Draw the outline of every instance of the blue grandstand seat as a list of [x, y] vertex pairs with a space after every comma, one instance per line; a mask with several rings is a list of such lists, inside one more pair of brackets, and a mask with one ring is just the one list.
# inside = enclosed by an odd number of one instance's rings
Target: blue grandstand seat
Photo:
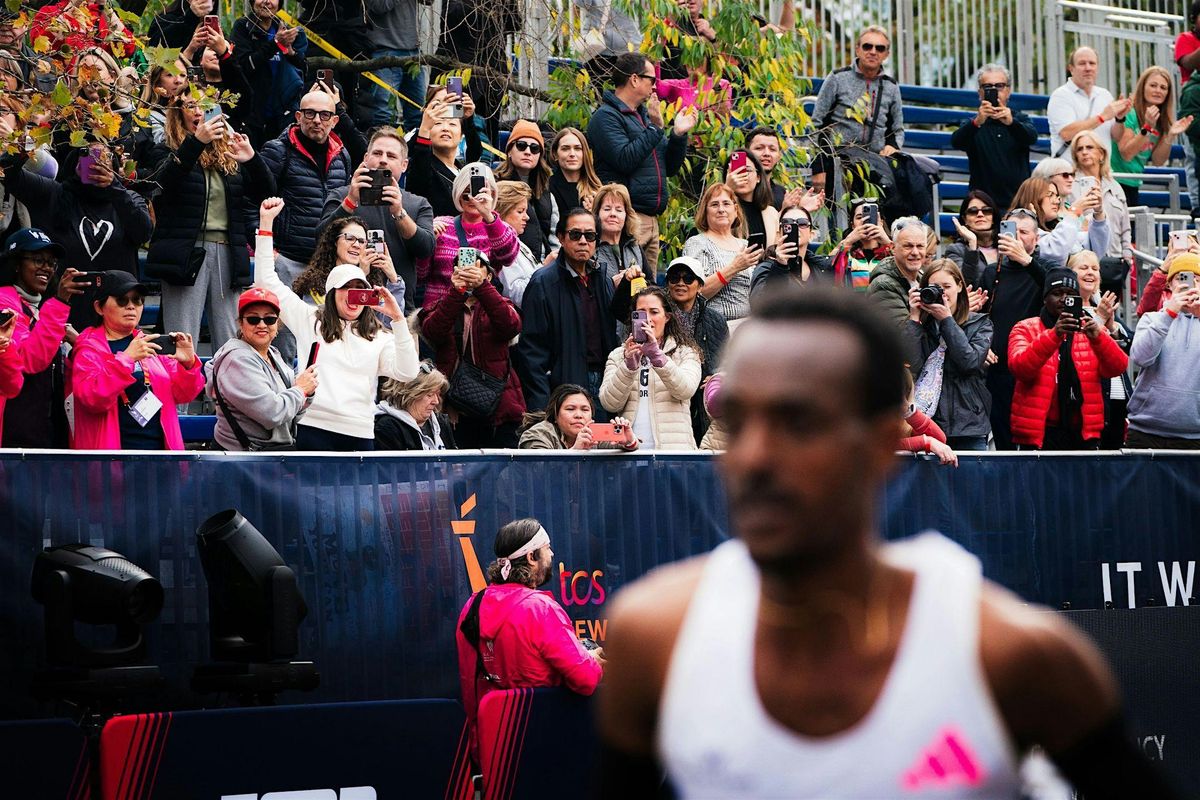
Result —
[[215, 415], [184, 415], [178, 416], [184, 443], [199, 443], [213, 440], [216, 419]]

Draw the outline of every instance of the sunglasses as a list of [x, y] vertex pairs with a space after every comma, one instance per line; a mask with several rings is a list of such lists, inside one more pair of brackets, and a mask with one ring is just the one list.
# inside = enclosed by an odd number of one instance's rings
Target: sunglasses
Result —
[[980, 84], [980, 88], [986, 90], [1001, 90], [1009, 87], [1009, 85], [1006, 81], [1001, 83], [986, 83]]
[[684, 272], [679, 272], [668, 274], [667, 279], [667, 283], [670, 284], [699, 282], [699, 278], [696, 277], [694, 273], [688, 271]]
[[125, 307], [131, 305], [136, 307], [140, 307], [144, 305], [144, 297], [139, 294], [134, 293], [120, 298], [113, 297], [119, 307]]
[[330, 120], [336, 114], [334, 112], [326, 110], [306, 109], [300, 109], [299, 113], [307, 120], [312, 120], [319, 117], [321, 121], [326, 122]]
[[886, 53], [889, 49], [891, 45], [885, 44], [861, 43], [860, 46], [864, 52], [869, 52], [873, 51], [881, 53]]
[[364, 245], [368, 242], [366, 238], [346, 233], [341, 233], [339, 237], [351, 243], [360, 245]]
[[528, 151], [531, 153], [536, 155], [541, 153], [543, 149], [541, 145], [535, 142], [531, 142], [524, 140], [518, 140], [513, 145], [514, 148], [522, 152]]
[[967, 215], [992, 216], [994, 212], [991, 208], [985, 207], [968, 207], [965, 211], [966, 216]]
[[785, 223], [801, 229], [807, 228], [811, 228], [812, 224], [810, 220], [805, 218], [788, 218], [781, 220], [781, 224]]
[[243, 320], [253, 326], [257, 326], [261, 324], [265, 324], [268, 326], [274, 326], [278, 321], [279, 317], [274, 315], [266, 316], [248, 315], [243, 317]]
[[657, 76], [652, 74], [650, 75], [642, 74], [638, 73], [637, 76], [650, 81], [652, 86], [656, 84], [657, 80]]
[[595, 242], [598, 237], [597, 233], [594, 231], [586, 231], [575, 229], [567, 230], [567, 237], [572, 241], [577, 241], [584, 240], [588, 242]]
[[1058, 173], [1051, 176], [1051, 177], [1056, 178], [1061, 178], [1074, 177], [1074, 172], [1061, 172], [1063, 173]]
[[1007, 218], [1020, 217], [1028, 218], [1037, 221], [1037, 215], [1033, 212], [1024, 208], [1015, 208], [1008, 213]]

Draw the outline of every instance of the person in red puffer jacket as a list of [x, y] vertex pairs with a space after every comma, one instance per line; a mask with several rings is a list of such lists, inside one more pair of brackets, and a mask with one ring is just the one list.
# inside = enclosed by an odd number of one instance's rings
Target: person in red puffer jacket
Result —
[[1101, 381], [1121, 374], [1128, 367], [1128, 357], [1102, 327], [1086, 313], [1079, 316], [1063, 313], [1067, 297], [1079, 297], [1078, 283], [1073, 272], [1062, 267], [1048, 271], [1044, 285], [1044, 308], [1040, 316], [1021, 321], [1012, 330], [1008, 345], [1009, 368], [1016, 380], [1012, 410], [1012, 433], [1019, 450], [1097, 449], [1105, 420]]
[[453, 376], [463, 358], [490, 375], [506, 382], [497, 406], [490, 417], [473, 416], [468, 409], [454, 407], [451, 393], [448, 404], [457, 445], [461, 449], [488, 448], [516, 448], [518, 444], [517, 430], [526, 408], [519, 378], [510, 361], [510, 341], [521, 332], [521, 318], [510, 300], [502, 296], [493, 282], [494, 275], [484, 255], [480, 254], [474, 265], [455, 269], [451, 277], [451, 290], [422, 312], [421, 333], [435, 349], [435, 364], [444, 375]]

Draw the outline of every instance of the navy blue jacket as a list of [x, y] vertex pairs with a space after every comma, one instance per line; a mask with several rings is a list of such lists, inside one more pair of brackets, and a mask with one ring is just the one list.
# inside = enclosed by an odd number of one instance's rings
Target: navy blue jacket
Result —
[[587, 138], [593, 152], [595, 168], [602, 183], [616, 182], [625, 185], [630, 192], [633, 208], [639, 213], [656, 216], [666, 209], [668, 198], [667, 178], [676, 174], [683, 164], [687, 151], [687, 137], [670, 134], [650, 123], [645, 108], [631, 109], [618, 99], [612, 91], [605, 91], [600, 107], [594, 112], [588, 124]]
[[[517, 348], [518, 358], [514, 360], [529, 409], [544, 409], [553, 388], [565, 383], [588, 386], [587, 345], [580, 295], [575, 283], [578, 279], [561, 256], [551, 265], [536, 271], [526, 287], [522, 303], [522, 329]], [[589, 268], [589, 279], [597, 288], [602, 345], [605, 355], [618, 346], [616, 322], [610, 311], [613, 292], [613, 282], [592, 262]]]
[[285, 200], [284, 209], [275, 222], [275, 240], [278, 251], [287, 258], [306, 264], [314, 250], [326, 198], [330, 192], [349, 186], [352, 170], [350, 158], [337, 134], [330, 133], [326, 169], [322, 175], [313, 158], [300, 144], [296, 124], [286, 128], [279, 137], [270, 141], [262, 148], [261, 157], [275, 180], [277, 194]]
[[[204, 258], [203, 244], [199, 239], [208, 211], [207, 173], [197, 163], [205, 145], [190, 134], [174, 152], [163, 144], [154, 150], [159, 165], [152, 178], [163, 190], [154, 203], [156, 224], [150, 243], [146, 263], [146, 275], [176, 286], [192, 286]], [[259, 155], [253, 157], [232, 174], [223, 176], [228, 224], [227, 234], [232, 262], [230, 289], [246, 287], [253, 283], [247, 244], [253, 242], [253, 226], [257, 218], [254, 209], [264, 199], [274, 194], [275, 182]]]

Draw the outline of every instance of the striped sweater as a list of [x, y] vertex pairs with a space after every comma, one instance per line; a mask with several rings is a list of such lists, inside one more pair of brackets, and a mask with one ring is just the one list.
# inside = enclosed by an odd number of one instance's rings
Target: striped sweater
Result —
[[[427, 310], [431, 308], [451, 290], [450, 278], [456, 264], [459, 241], [454, 217], [438, 217], [435, 221], [435, 228], [439, 222], [446, 226], [444, 231], [436, 240], [432, 257], [424, 259], [419, 259], [416, 264], [417, 279], [424, 287], [423, 308]], [[519, 251], [519, 241], [513, 229], [497, 215], [491, 224], [477, 223], [463, 223], [469, 245], [487, 254], [493, 272], [498, 273], [514, 261]]]

